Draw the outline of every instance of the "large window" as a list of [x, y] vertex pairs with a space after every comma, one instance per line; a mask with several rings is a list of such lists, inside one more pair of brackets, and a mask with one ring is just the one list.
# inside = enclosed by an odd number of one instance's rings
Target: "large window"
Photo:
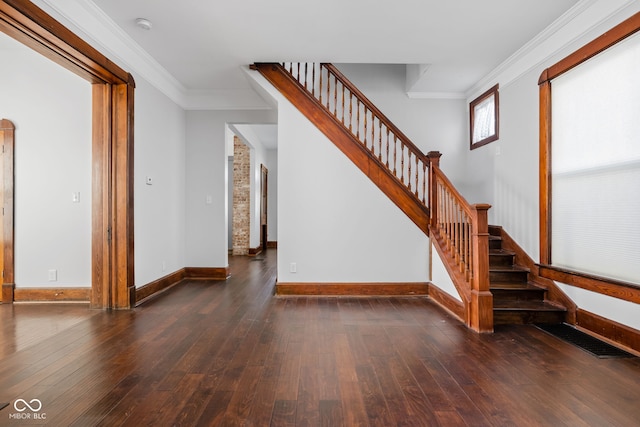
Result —
[[541, 81], [541, 263], [550, 270], [564, 272], [563, 279], [575, 274], [582, 277], [581, 286], [586, 287], [583, 278], [640, 286], [640, 159], [640, 35], [637, 24], [631, 32], [627, 26], [618, 27], [545, 72]]

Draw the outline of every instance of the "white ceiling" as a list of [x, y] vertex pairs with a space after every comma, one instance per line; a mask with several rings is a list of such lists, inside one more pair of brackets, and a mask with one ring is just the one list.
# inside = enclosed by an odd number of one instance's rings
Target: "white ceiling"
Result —
[[[169, 1], [147, 0], [93, 0], [93, 2], [188, 90], [246, 90], [250, 87], [240, 68], [254, 62], [295, 61], [317, 61], [341, 63], [415, 64], [420, 73], [419, 79], [408, 83], [408, 90], [435, 93], [463, 93], [578, 2], [578, 0], [414, 0], [375, 1], [369, 0], [219, 0], [215, 1], [193, 0]], [[136, 27], [135, 18], [148, 18], [154, 25], [149, 31]]]
[[[351, 69], [376, 64], [406, 65], [405, 92], [414, 97], [452, 97], [465, 98], [479, 81], [574, 6], [591, 0], [407, 0], [384, 1], [376, 0], [327, 0], [314, 2], [307, 0], [64, 0], [32, 0], [65, 17], [91, 38], [98, 40], [111, 37], [128, 52], [120, 61], [130, 64], [139, 58], [145, 69], [144, 76], [159, 76], [159, 82], [174, 82], [164, 86], [165, 93], [186, 109], [217, 109], [270, 108], [252, 88], [241, 68], [254, 62], [307, 61], [348, 64]], [[276, 148], [277, 130], [275, 125], [261, 125], [252, 130], [270, 148]], [[152, 21], [153, 27], [148, 31], [135, 26], [135, 20], [142, 17]], [[16, 43], [4, 41], [0, 33], [0, 48], [14, 48]]]

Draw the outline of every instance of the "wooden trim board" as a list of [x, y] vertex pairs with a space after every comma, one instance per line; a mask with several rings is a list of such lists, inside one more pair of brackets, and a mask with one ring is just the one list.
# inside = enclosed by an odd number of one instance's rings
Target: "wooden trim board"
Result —
[[14, 302], [83, 302], [90, 303], [91, 287], [85, 287], [81, 288], [14, 288]]
[[289, 282], [287, 283], [277, 283], [275, 289], [276, 295], [283, 296], [292, 296], [296, 295], [301, 296], [427, 296], [429, 291], [429, 285], [427, 282], [409, 283], [309, 283], [301, 283]]
[[605, 340], [626, 350], [628, 349], [637, 355], [640, 353], [640, 331], [610, 319], [605, 318], [598, 315], [582, 309], [578, 309], [576, 315], [576, 326], [579, 328], [596, 335]]

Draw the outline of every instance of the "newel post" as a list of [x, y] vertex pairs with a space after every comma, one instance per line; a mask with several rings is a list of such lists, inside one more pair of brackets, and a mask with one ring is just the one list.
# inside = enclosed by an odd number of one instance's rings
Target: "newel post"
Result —
[[437, 189], [435, 171], [434, 166], [439, 168], [440, 157], [443, 155], [437, 151], [431, 151], [427, 153], [427, 157], [429, 160], [429, 199], [430, 221], [430, 226], [435, 229], [438, 219], [437, 194]]
[[471, 295], [471, 299], [469, 309], [469, 326], [474, 330], [478, 332], [493, 332], [493, 298], [489, 288], [489, 251], [488, 210], [491, 206], [487, 204], [477, 204], [472, 206], [474, 215], [473, 222], [472, 236], [473, 264], [473, 277]]

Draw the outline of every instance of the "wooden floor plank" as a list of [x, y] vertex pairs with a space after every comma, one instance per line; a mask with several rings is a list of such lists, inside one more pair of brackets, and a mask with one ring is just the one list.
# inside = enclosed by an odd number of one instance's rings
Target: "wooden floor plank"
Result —
[[225, 282], [185, 281], [130, 311], [100, 311], [76, 304], [0, 304], [0, 401], [10, 404], [0, 411], [0, 425], [8, 425], [17, 399], [40, 399], [47, 417], [37, 423], [51, 425], [94, 426], [165, 425], [190, 426], [252, 425], [257, 426], [443, 426], [550, 425], [557, 426], [637, 425], [640, 413], [640, 359], [599, 359], [532, 326], [500, 326], [492, 335], [477, 335], [424, 297], [274, 297], [276, 252], [270, 248], [258, 263], [247, 257], [230, 257], [231, 278]]
[[274, 408], [270, 425], [273, 427], [291, 427], [295, 426], [296, 420], [296, 414], [297, 400], [277, 400], [274, 404]]

